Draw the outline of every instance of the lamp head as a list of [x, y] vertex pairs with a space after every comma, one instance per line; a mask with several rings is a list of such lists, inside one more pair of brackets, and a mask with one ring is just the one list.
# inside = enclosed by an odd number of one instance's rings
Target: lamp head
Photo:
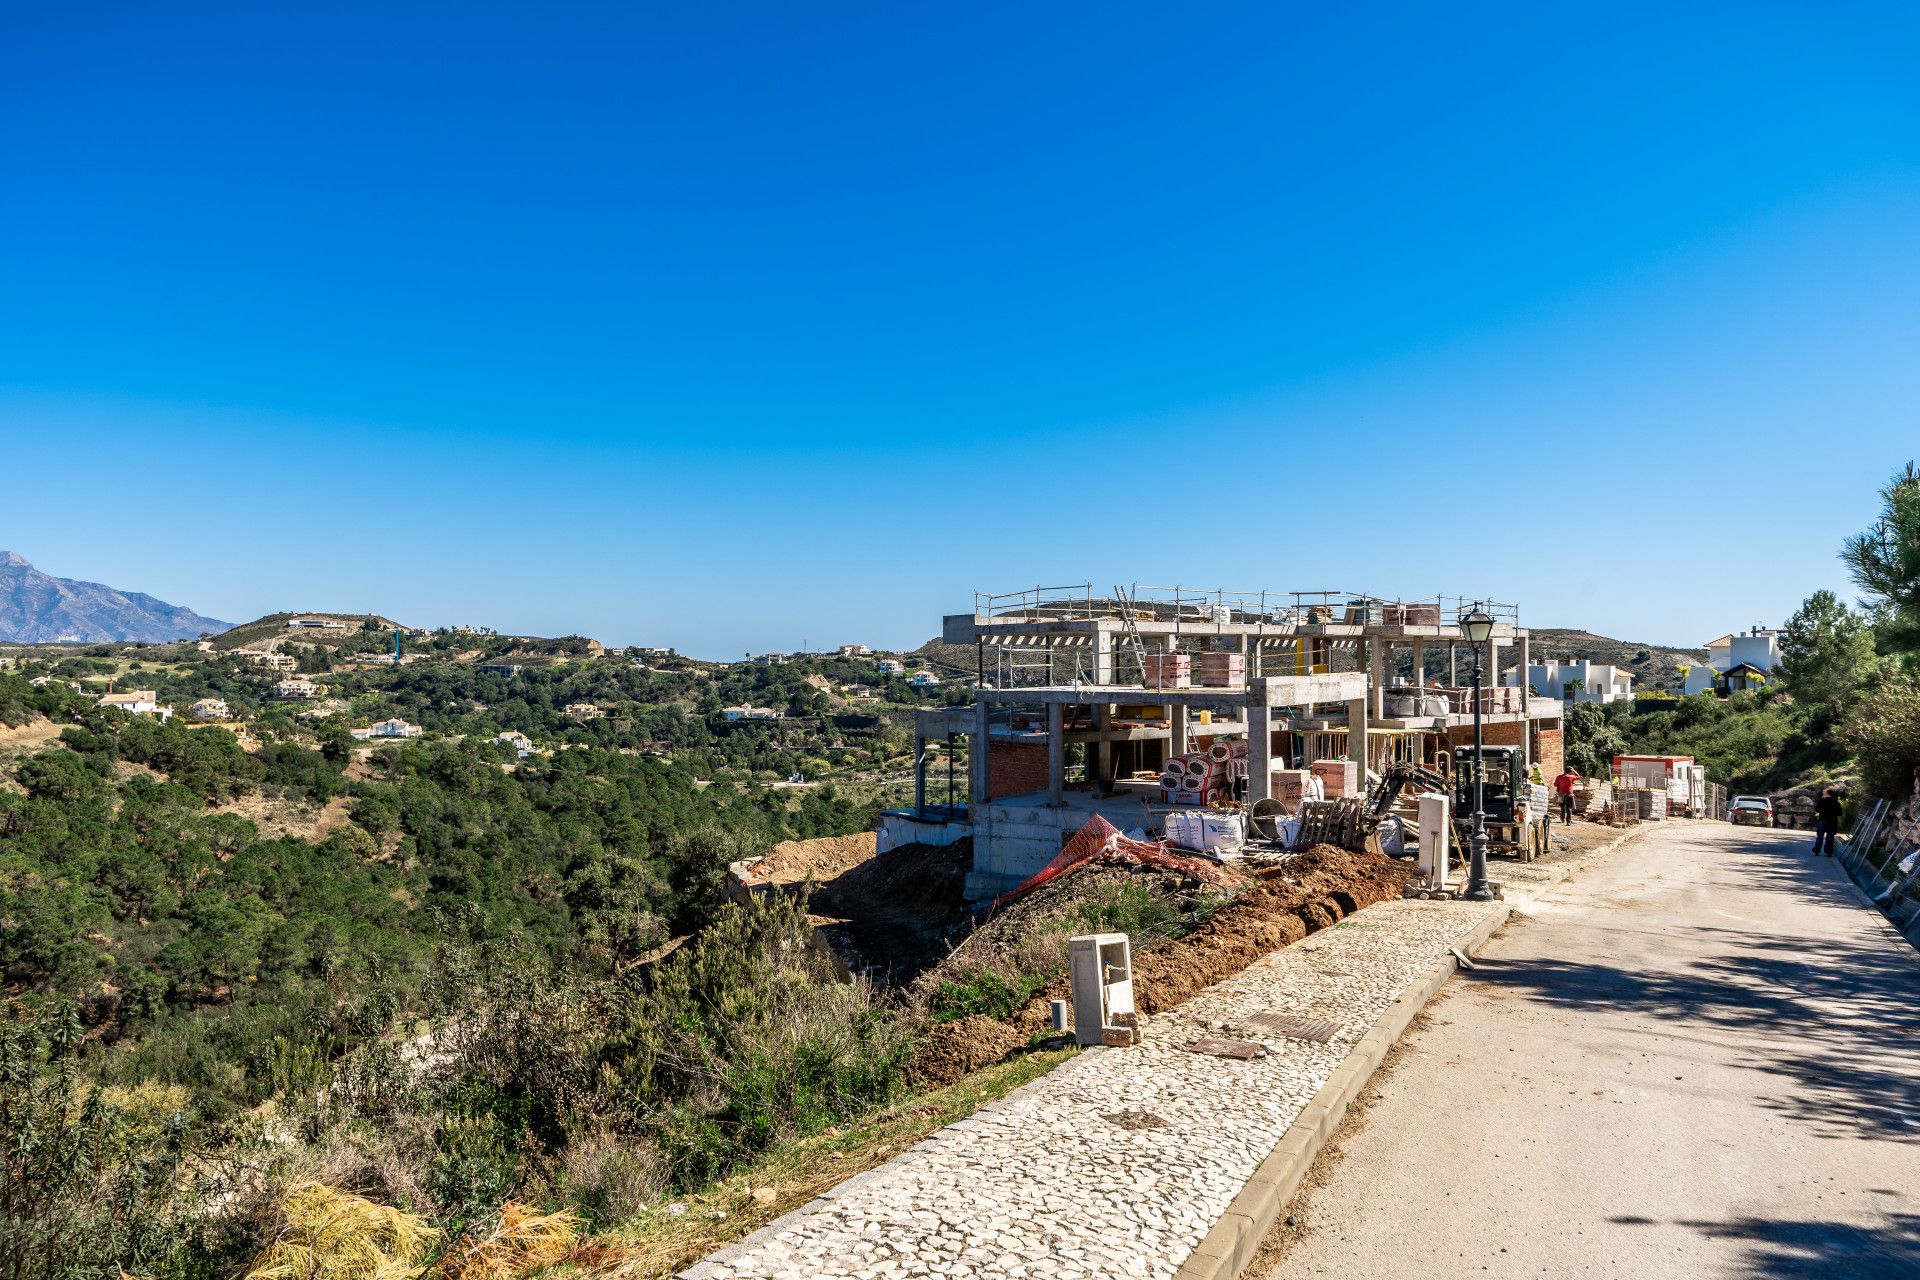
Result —
[[1470, 611], [1459, 619], [1459, 624], [1466, 639], [1476, 645], [1484, 644], [1490, 638], [1494, 625], [1494, 619], [1479, 606], [1475, 605]]

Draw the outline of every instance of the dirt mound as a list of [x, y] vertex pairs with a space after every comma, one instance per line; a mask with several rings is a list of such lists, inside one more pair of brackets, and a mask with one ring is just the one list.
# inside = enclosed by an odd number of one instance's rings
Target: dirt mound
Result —
[[950, 1022], [933, 1025], [922, 1038], [916, 1050], [909, 1073], [917, 1084], [930, 1087], [946, 1086], [974, 1071], [998, 1061], [1024, 1044], [1027, 1039], [1008, 1024], [983, 1015], [976, 1014]]
[[965, 879], [973, 863], [970, 839], [945, 846], [907, 845], [857, 863], [817, 886], [809, 907], [834, 921], [827, 929], [834, 946], [851, 969], [890, 983], [904, 983], [949, 953], [951, 941], [972, 923], [964, 895]]
[[824, 882], [875, 856], [876, 838], [872, 831], [848, 835], [786, 841], [774, 845], [763, 862], [754, 869], [771, 883], [780, 884], [799, 883], [810, 876], [817, 882]]
[[[1356, 853], [1323, 844], [1264, 872], [1258, 883], [1215, 912], [1194, 931], [1134, 954], [1134, 991], [1139, 1010], [1149, 1014], [1172, 1008], [1205, 988], [1233, 976], [1264, 955], [1291, 944], [1377, 901], [1398, 897], [1409, 873], [1408, 865], [1380, 855]], [[1068, 995], [1069, 983], [1063, 976], [1050, 982], [1008, 1020], [1022, 1039], [1049, 1024], [1048, 1001]]]

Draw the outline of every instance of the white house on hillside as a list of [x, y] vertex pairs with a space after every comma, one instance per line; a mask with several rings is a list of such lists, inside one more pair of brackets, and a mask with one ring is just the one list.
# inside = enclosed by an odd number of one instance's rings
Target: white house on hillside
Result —
[[727, 706], [721, 711], [724, 719], [731, 722], [746, 720], [777, 720], [782, 718], [782, 713], [773, 707], [744, 706]]
[[514, 748], [518, 757], [524, 760], [535, 753], [535, 748], [531, 739], [525, 733], [509, 730], [496, 735], [495, 741], [504, 743]]
[[214, 721], [231, 719], [230, 707], [222, 698], [208, 697], [195, 701], [190, 708], [196, 720]]
[[[1532, 663], [1528, 670], [1528, 684], [1535, 695], [1566, 701], [1603, 704], [1633, 699], [1633, 675], [1614, 666], [1582, 660], [1550, 660]], [[1518, 687], [1518, 669], [1508, 677], [1508, 685]]]
[[920, 671], [914, 673], [909, 680], [910, 685], [917, 689], [926, 689], [939, 686], [941, 682], [939, 676], [927, 671]]
[[309, 699], [318, 696], [320, 691], [319, 686], [308, 680], [295, 678], [278, 681], [274, 686], [275, 695], [283, 698], [298, 698]]
[[421, 727], [397, 718], [377, 723], [367, 728], [350, 730], [351, 736], [360, 740], [367, 740], [375, 738], [409, 738], [421, 736], [422, 731]]
[[1688, 668], [1684, 690], [1688, 695], [1710, 691], [1735, 692], [1764, 683], [1779, 664], [1781, 631], [1755, 626], [1745, 633], [1727, 635], [1707, 643], [1707, 662]]
[[900, 661], [895, 659], [881, 658], [876, 665], [880, 675], [893, 675], [902, 673], [905, 665]]
[[155, 692], [151, 690], [135, 690], [102, 695], [98, 700], [97, 705], [104, 708], [113, 708], [137, 715], [156, 715], [163, 720], [170, 719], [174, 709], [157, 705]]

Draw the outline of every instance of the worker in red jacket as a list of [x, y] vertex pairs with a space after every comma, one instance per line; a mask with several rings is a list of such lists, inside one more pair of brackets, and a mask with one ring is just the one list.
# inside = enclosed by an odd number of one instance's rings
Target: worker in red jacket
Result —
[[1559, 796], [1560, 817], [1563, 824], [1570, 824], [1572, 819], [1573, 794], [1574, 788], [1581, 775], [1569, 766], [1563, 766], [1563, 772], [1555, 779], [1554, 786]]

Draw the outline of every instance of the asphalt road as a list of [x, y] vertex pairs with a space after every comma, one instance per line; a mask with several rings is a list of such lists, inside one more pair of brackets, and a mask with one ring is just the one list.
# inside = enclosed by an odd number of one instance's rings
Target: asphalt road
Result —
[[1476, 971], [1456, 977], [1363, 1098], [1363, 1115], [1322, 1159], [1279, 1263], [1250, 1275], [1443, 1278], [1455, 1276], [1920, 1277], [1920, 957], [1873, 914], [1833, 860], [1809, 858], [1806, 834], [1677, 821], [1650, 833], [1551, 891], [1485, 948]]

